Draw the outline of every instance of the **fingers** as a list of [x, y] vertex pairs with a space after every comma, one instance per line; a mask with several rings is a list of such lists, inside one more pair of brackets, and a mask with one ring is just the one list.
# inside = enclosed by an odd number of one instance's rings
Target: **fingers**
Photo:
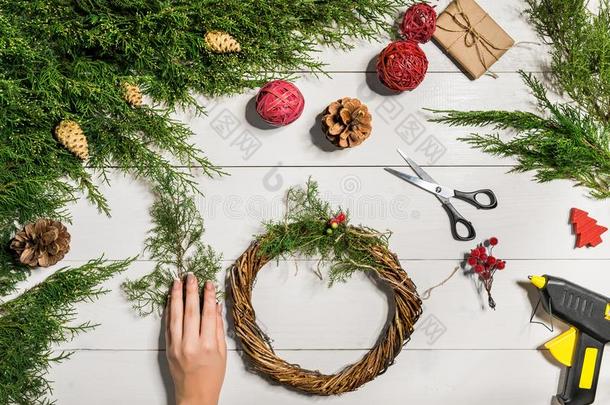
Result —
[[217, 313], [216, 294], [214, 284], [210, 281], [205, 282], [204, 295], [204, 301], [201, 325], [201, 337], [204, 345], [210, 348], [217, 348], [217, 338], [216, 334], [217, 328]]
[[195, 276], [191, 273], [188, 273], [186, 280], [186, 296], [184, 312], [183, 331], [183, 340], [186, 342], [190, 341], [191, 342], [198, 340], [200, 327], [200, 312], [198, 284]]
[[178, 279], [174, 280], [174, 281], [170, 295], [170, 300], [169, 317], [168, 321], [169, 325], [169, 336], [172, 344], [177, 344], [181, 342], [183, 331], [183, 294], [182, 281]]
[[216, 336], [218, 348], [221, 354], [226, 355], [227, 350], [225, 334], [224, 328], [223, 313], [223, 308], [221, 303], [217, 304], [216, 328]]

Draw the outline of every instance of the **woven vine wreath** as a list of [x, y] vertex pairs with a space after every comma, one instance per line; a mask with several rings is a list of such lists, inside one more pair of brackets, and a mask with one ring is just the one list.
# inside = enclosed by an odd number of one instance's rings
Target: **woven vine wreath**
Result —
[[[236, 335], [253, 371], [266, 376], [278, 383], [290, 386], [302, 392], [320, 395], [334, 395], [352, 391], [383, 373], [392, 363], [410, 337], [415, 323], [422, 313], [421, 302], [414, 284], [402, 268], [395, 254], [388, 249], [388, 235], [365, 227], [348, 225], [344, 214], [333, 215], [329, 204], [318, 199], [317, 184], [309, 180], [306, 189], [289, 189], [287, 197], [287, 211], [283, 222], [266, 224], [266, 232], [258, 237], [233, 265], [229, 273], [230, 296], [232, 300], [232, 312]], [[318, 264], [330, 264], [330, 282], [347, 280], [355, 271], [371, 271], [392, 290], [395, 310], [391, 321], [374, 347], [359, 361], [332, 375], [327, 375], [320, 372], [303, 369], [278, 357], [270, 344], [270, 340], [257, 325], [255, 311], [252, 305], [252, 291], [258, 272], [271, 260], [296, 256], [320, 257]]]

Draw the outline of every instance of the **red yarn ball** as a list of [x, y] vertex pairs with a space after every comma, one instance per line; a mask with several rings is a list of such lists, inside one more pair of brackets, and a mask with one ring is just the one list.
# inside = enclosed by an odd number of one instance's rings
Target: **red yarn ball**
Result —
[[377, 64], [377, 71], [380, 81], [389, 88], [396, 91], [414, 90], [423, 80], [428, 68], [428, 61], [425, 54], [420, 48], [418, 44], [412, 41], [396, 41], [391, 43], [379, 54]]
[[263, 120], [270, 124], [277, 126], [282, 126], [290, 124], [300, 117], [304, 108], [304, 97], [298, 88], [292, 83], [282, 80], [276, 80], [268, 83], [261, 88], [256, 98], [256, 110]]
[[437, 15], [433, 7], [424, 3], [419, 3], [410, 7], [405, 13], [401, 24], [400, 29], [404, 38], [422, 43], [428, 42], [432, 37], [435, 31]]

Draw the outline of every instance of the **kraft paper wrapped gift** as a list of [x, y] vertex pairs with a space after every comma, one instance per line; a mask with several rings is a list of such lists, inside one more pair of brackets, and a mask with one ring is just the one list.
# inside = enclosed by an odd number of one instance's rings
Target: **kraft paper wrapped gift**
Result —
[[505, 52], [513, 46], [514, 40], [473, 0], [455, 0], [438, 16], [436, 30], [433, 37], [437, 44], [451, 56], [457, 63], [472, 79], [476, 79], [483, 75]]

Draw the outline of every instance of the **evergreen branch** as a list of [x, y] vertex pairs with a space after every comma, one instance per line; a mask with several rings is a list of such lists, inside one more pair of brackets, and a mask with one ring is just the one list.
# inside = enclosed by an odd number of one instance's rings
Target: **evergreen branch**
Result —
[[610, 197], [610, 128], [602, 125], [571, 104], [552, 103], [547, 97], [541, 84], [536, 80], [524, 74], [524, 78], [548, 116], [546, 117], [525, 112], [491, 111], [433, 111], [441, 116], [431, 120], [457, 126], [491, 126], [495, 129], [513, 129], [517, 135], [508, 141], [502, 140], [498, 134], [473, 134], [459, 139], [485, 152], [504, 157], [515, 157], [517, 161], [514, 171], [536, 171], [535, 177], [540, 183], [558, 179], [572, 179], [577, 185], [589, 188], [592, 197], [600, 199]]
[[591, 13], [587, 8], [587, 0], [527, 0], [530, 19], [539, 35], [551, 46], [551, 79], [559, 93], [565, 93], [584, 110], [604, 124], [610, 124], [610, 1], [600, 0], [597, 14]]
[[53, 345], [70, 340], [77, 334], [91, 330], [96, 326], [88, 322], [71, 325], [75, 318], [75, 305], [80, 302], [93, 301], [106, 292], [100, 285], [128, 267], [132, 260], [128, 260], [109, 263], [97, 258], [78, 268], [62, 268], [38, 285], [12, 300], [0, 305], [0, 373], [0, 403], [29, 405], [36, 404], [49, 404], [50, 384], [44, 377], [52, 363], [61, 362], [69, 357], [70, 353], [53, 354]]
[[140, 315], [145, 316], [154, 312], [161, 313], [165, 305], [167, 295], [174, 279], [181, 278], [188, 272], [192, 272], [197, 276], [201, 287], [208, 280], [214, 281], [220, 268], [220, 257], [208, 246], [202, 242], [204, 230], [203, 222], [193, 198], [189, 196], [187, 185], [173, 184], [171, 178], [166, 178], [165, 182], [158, 185], [155, 189], [157, 197], [150, 210], [153, 226], [146, 241], [145, 249], [155, 262], [155, 266], [152, 272], [137, 280], [129, 280], [123, 283], [123, 289], [134, 308]]

